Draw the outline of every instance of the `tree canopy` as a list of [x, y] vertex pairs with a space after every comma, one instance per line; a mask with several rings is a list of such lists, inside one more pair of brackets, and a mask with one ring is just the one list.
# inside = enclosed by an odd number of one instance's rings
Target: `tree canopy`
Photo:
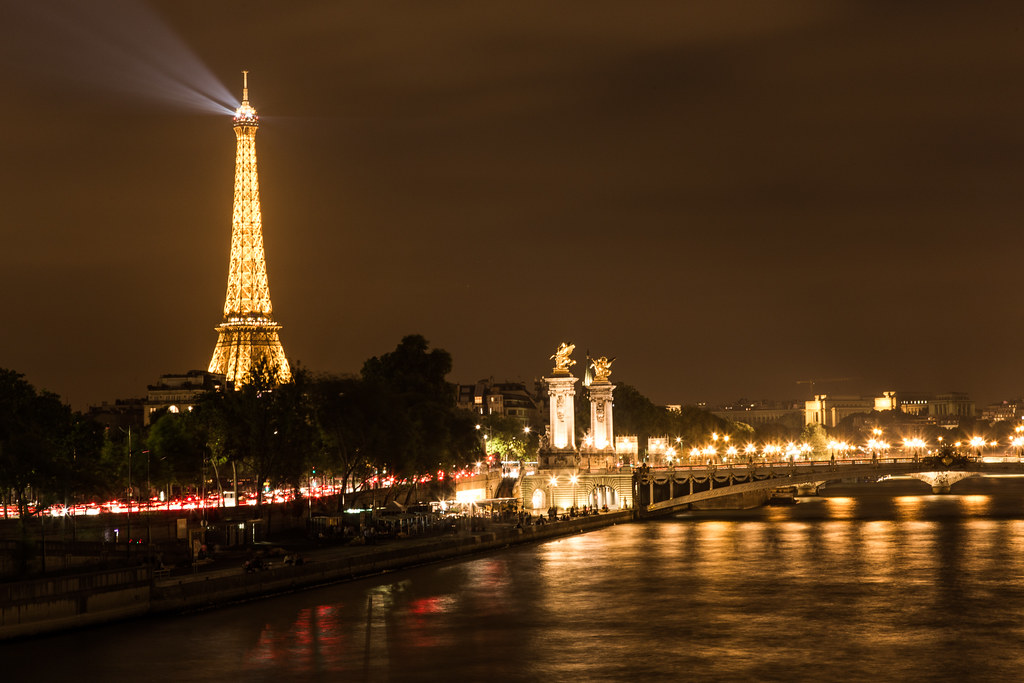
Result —
[[103, 428], [68, 408], [57, 395], [46, 391], [39, 392], [15, 371], [0, 368], [0, 488], [5, 505], [10, 494], [18, 511], [21, 530], [21, 549], [17, 554], [20, 571], [25, 571], [28, 559], [27, 519], [55, 503], [74, 503], [80, 497], [96, 494], [103, 486], [100, 461]]

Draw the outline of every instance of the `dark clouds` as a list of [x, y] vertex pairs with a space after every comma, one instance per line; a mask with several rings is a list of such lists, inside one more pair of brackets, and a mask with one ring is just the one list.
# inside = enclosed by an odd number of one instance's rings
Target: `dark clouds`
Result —
[[[246, 3], [246, 13], [229, 4], [160, 2], [151, 6], [161, 23], [238, 97], [241, 68], [251, 69], [251, 98], [263, 121], [257, 144], [272, 295], [287, 353], [315, 370], [350, 371], [414, 331], [454, 354], [457, 379], [539, 377], [558, 341], [617, 358], [615, 375], [663, 402], [801, 396], [798, 378], [856, 376], [848, 391], [968, 389], [982, 401], [1022, 394], [1015, 340], [1024, 329], [1017, 307], [1024, 106], [1017, 85], [1024, 66], [1015, 4], [734, 2], [679, 7], [680, 3], [521, 3]], [[214, 344], [226, 277], [234, 142], [228, 118], [195, 114], [137, 91], [102, 87], [122, 67], [70, 51], [51, 30], [10, 2], [3, 31], [30, 45], [99, 72], [75, 85], [6, 48], [8, 102], [0, 113], [0, 197], [6, 210], [0, 281], [9, 321], [0, 344], [0, 364], [26, 372], [30, 380], [68, 396], [76, 405], [140, 393], [159, 373], [205, 367]], [[157, 72], [180, 73], [183, 59], [135, 37], [123, 41]], [[112, 20], [101, 34], [150, 31], [145, 24]]]

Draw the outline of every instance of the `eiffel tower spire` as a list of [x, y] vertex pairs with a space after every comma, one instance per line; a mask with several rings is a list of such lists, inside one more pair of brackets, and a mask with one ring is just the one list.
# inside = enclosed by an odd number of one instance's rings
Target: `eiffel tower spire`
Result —
[[226, 375], [226, 380], [241, 384], [248, 380], [252, 366], [262, 359], [270, 369], [276, 369], [279, 381], [289, 381], [290, 371], [278, 333], [280, 327], [273, 319], [262, 233], [255, 141], [259, 123], [257, 113], [248, 100], [247, 71], [243, 71], [243, 100], [235, 115], [233, 125], [237, 141], [230, 260], [223, 322], [216, 329], [219, 335], [208, 371]]

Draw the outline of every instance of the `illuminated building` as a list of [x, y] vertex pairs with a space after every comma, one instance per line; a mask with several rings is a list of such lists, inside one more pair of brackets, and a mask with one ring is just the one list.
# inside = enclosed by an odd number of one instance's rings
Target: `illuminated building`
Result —
[[243, 71], [243, 100], [232, 121], [237, 141], [230, 260], [223, 321], [216, 329], [219, 335], [208, 370], [212, 373], [223, 375], [237, 386], [248, 381], [252, 367], [261, 361], [265, 362], [268, 369], [277, 373], [277, 381], [290, 380], [290, 370], [278, 333], [280, 327], [273, 319], [262, 233], [255, 141], [259, 121], [256, 111], [248, 101], [247, 72]]
[[146, 410], [144, 416], [144, 424], [148, 426], [154, 414], [164, 410], [175, 413], [191, 411], [201, 396], [214, 391], [221, 391], [225, 386], [225, 380], [223, 375], [197, 370], [193, 370], [183, 374], [162, 374], [156, 384], [147, 386]]
[[1024, 403], [1020, 398], [1016, 400], [990, 404], [982, 410], [982, 419], [990, 422], [1003, 421], [1018, 421], [1018, 418], [1021, 414]]
[[836, 427], [845, 417], [860, 413], [870, 413], [874, 407], [874, 399], [855, 396], [835, 396], [823, 394], [815, 395], [814, 399], [805, 402], [805, 425], [817, 424], [830, 428]]
[[941, 424], [957, 424], [961, 418], [974, 418], [976, 413], [975, 404], [965, 392], [952, 392], [934, 395], [925, 393], [886, 391], [882, 396], [874, 398], [876, 411], [894, 410], [910, 416], [925, 419], [929, 422]]
[[830, 428], [837, 426], [846, 417], [857, 414], [867, 414], [873, 412], [894, 411], [906, 415], [908, 420], [915, 421], [924, 420], [932, 424], [955, 425], [962, 419], [975, 417], [975, 404], [965, 392], [950, 392], [936, 395], [890, 391], [884, 391], [881, 396], [870, 397], [850, 396], [815, 395], [814, 399], [805, 402], [805, 424], [818, 424]]
[[536, 400], [529, 392], [524, 384], [517, 382], [496, 382], [484, 378], [473, 385], [457, 385], [457, 407], [470, 411], [481, 417], [492, 415], [514, 418], [525, 426], [532, 425], [540, 421], [540, 412]]
[[733, 403], [716, 406], [707, 409], [711, 414], [724, 419], [751, 425], [783, 424], [789, 427], [799, 429], [804, 423], [804, 406], [791, 401], [784, 402], [752, 401], [741, 399]]

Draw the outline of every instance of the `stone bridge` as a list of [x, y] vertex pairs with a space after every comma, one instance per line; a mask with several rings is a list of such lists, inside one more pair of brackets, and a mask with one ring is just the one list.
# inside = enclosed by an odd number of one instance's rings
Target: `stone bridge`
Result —
[[641, 516], [653, 516], [667, 514], [683, 509], [693, 503], [735, 494], [794, 486], [818, 486], [829, 481], [864, 478], [878, 479], [895, 475], [910, 475], [931, 485], [936, 493], [949, 491], [950, 486], [963, 478], [980, 475], [1015, 474], [1024, 476], [1024, 462], [987, 462], [961, 457], [898, 458], [766, 463], [752, 463], [721, 465], [679, 466], [663, 468], [640, 467], [634, 474], [634, 499]]

